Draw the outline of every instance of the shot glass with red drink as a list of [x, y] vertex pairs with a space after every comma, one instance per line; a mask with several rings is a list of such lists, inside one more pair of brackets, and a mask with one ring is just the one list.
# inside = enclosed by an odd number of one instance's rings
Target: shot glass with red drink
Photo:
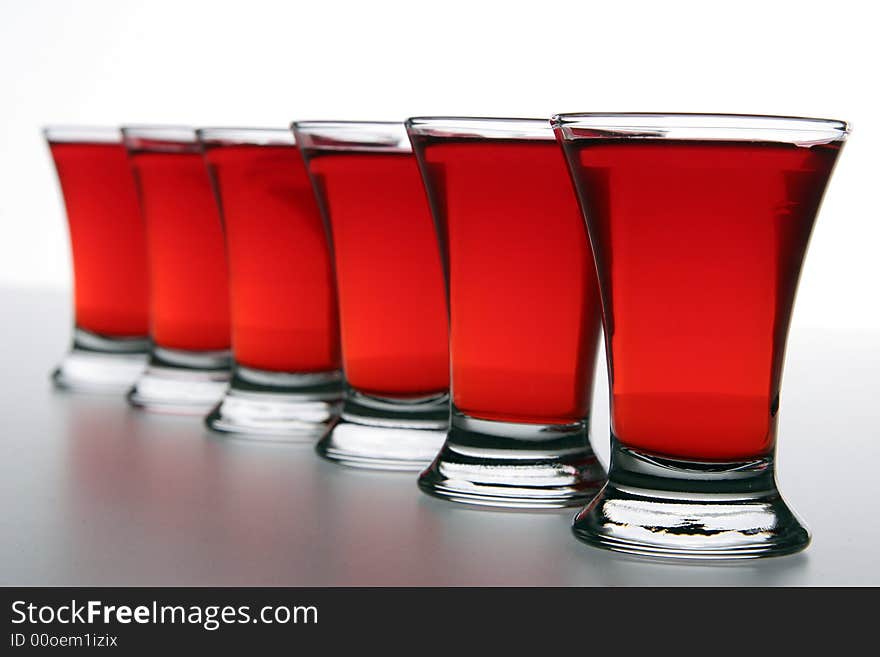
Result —
[[197, 131], [219, 204], [225, 240], [230, 282], [231, 337], [234, 366], [229, 389], [206, 419], [209, 427], [221, 432], [312, 439], [322, 436], [336, 417], [342, 384], [336, 298], [330, 250], [324, 226], [305, 166], [290, 129], [207, 128]]
[[208, 412], [222, 396], [230, 376], [230, 334], [228, 277], [222, 229], [216, 201], [195, 129], [181, 126], [134, 126], [122, 128], [136, 182], [146, 231], [150, 293], [150, 335], [152, 343], [148, 368], [131, 389], [127, 398], [133, 405], [150, 411], [202, 415]]
[[339, 424], [318, 444], [318, 452], [327, 459], [355, 467], [407, 470], [422, 470], [441, 446], [449, 415], [448, 322], [440, 250], [417, 164], [402, 122], [296, 122], [293, 127], [332, 239], [338, 296], [345, 392]]
[[588, 433], [593, 377], [600, 327], [598, 291], [588, 238], [566, 167], [548, 119], [425, 117], [408, 119], [407, 126], [419, 162], [445, 256], [450, 317], [451, 387], [451, 420], [444, 447], [418, 481], [423, 492], [455, 502], [501, 507], [549, 508], [579, 505], [596, 494], [606, 475], [589, 444]]
[[54, 126], [45, 128], [44, 135], [50, 148], [65, 204], [73, 263], [74, 323], [71, 349], [53, 374], [55, 385], [63, 389], [98, 392], [125, 392], [145, 369], [149, 344], [149, 309], [146, 241], [135, 186], [119, 127]]
[[695, 558], [745, 558], [792, 553], [806, 547], [810, 536], [780, 496], [775, 480], [775, 448], [784, 352], [801, 266], [823, 194], [849, 129], [840, 121], [764, 116], [661, 114], [562, 114], [552, 120], [568, 161], [591, 237], [600, 284], [609, 372], [612, 454], [608, 485], [574, 520], [575, 536], [592, 545], [642, 555]]

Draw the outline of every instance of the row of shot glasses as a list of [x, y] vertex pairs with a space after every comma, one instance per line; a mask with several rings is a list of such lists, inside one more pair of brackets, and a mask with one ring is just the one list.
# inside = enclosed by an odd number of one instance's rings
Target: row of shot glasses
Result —
[[[784, 347], [800, 268], [821, 198], [848, 128], [831, 120], [729, 115], [573, 114], [544, 119], [427, 117], [398, 122], [305, 121], [284, 129], [141, 126], [118, 128], [52, 127], [46, 130], [67, 207], [75, 272], [75, 325], [72, 349], [53, 376], [60, 388], [126, 392], [132, 405], [149, 411], [201, 415], [212, 430], [269, 439], [316, 441], [321, 456], [347, 466], [420, 472], [418, 485], [426, 493], [462, 504], [531, 509], [586, 506], [574, 522], [577, 537], [600, 547], [653, 556], [744, 557], [789, 553], [805, 547], [809, 535], [778, 495], [774, 477], [775, 432]], [[603, 319], [609, 370], [612, 454], [610, 479], [590, 446], [588, 417]]]

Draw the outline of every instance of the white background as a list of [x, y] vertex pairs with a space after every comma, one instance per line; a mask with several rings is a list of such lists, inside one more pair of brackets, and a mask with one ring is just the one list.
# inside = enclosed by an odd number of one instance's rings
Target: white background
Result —
[[293, 119], [342, 118], [400, 119], [422, 114], [547, 116], [565, 111], [690, 111], [786, 114], [846, 119], [855, 126], [827, 194], [801, 282], [795, 326], [880, 328], [876, 286], [880, 264], [878, 63], [880, 32], [871, 2], [545, 2], [411, 1], [209, 2], [154, 0], [0, 0], [0, 285], [69, 288], [70, 264], [63, 212], [50, 160], [38, 128], [53, 123], [173, 122], [200, 125], [286, 125]]

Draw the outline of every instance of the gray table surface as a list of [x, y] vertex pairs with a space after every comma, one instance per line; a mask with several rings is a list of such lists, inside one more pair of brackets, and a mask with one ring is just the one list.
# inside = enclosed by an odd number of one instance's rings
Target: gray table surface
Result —
[[[813, 531], [813, 544], [800, 555], [726, 565], [672, 564], [640, 560], [590, 548], [575, 541], [568, 530], [571, 511], [532, 513], [475, 510], [428, 498], [417, 490], [413, 475], [356, 471], [320, 461], [309, 446], [233, 440], [210, 434], [197, 419], [149, 415], [128, 408], [122, 398], [63, 394], [52, 390], [47, 375], [67, 346], [70, 314], [68, 295], [57, 292], [0, 289], [3, 331], [0, 346], [0, 505], [0, 585], [271, 585], [334, 586], [355, 585], [880, 585], [877, 463], [880, 452], [880, 331], [794, 329], [790, 342], [780, 419], [779, 479], [785, 497]], [[607, 395], [603, 374], [597, 382], [592, 440], [603, 459], [607, 458]]]

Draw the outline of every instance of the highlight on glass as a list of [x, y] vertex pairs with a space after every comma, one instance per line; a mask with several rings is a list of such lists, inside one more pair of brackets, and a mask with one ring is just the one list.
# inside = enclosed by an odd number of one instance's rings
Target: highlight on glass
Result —
[[559, 140], [563, 145], [592, 239], [601, 290], [610, 382], [612, 458], [607, 487], [574, 519], [575, 536], [592, 545], [634, 554], [698, 558], [742, 558], [791, 553], [805, 548], [810, 535], [781, 498], [776, 484], [774, 456], [785, 345], [801, 266], [821, 199], [849, 128], [843, 122], [827, 120], [735, 115], [561, 114], [552, 120]]
[[421, 470], [441, 446], [448, 421], [448, 323], [440, 252], [419, 172], [403, 123], [367, 122], [296, 122], [293, 128], [332, 237], [339, 306], [345, 391], [340, 423], [318, 444], [318, 453], [328, 459], [351, 466], [388, 469]]
[[460, 118], [409, 118], [407, 126], [421, 169], [445, 255], [449, 299], [452, 409], [450, 426], [443, 449], [418, 481], [425, 493], [457, 502], [494, 506], [533, 508], [579, 505], [594, 495], [605, 481], [605, 472], [589, 445], [588, 432], [592, 386], [600, 327], [598, 290], [588, 237], [564, 160], [548, 119]]
[[290, 129], [206, 128], [198, 131], [222, 216], [230, 283], [232, 347], [234, 363], [231, 382], [223, 398], [206, 419], [207, 426], [218, 431], [309, 438], [321, 437], [337, 415], [342, 385], [336, 298], [331, 257], [326, 233], [307, 172]]
[[150, 332], [152, 343], [148, 368], [129, 392], [128, 399], [134, 406], [153, 411], [204, 415], [218, 402], [228, 384], [230, 363], [229, 292], [222, 228], [210, 181], [195, 129], [181, 126], [135, 126], [122, 128], [136, 180], [147, 237], [150, 290]]
[[144, 370], [149, 346], [148, 280], [145, 239], [134, 182], [119, 127], [55, 126], [45, 128], [43, 132], [51, 150], [66, 209], [73, 263], [74, 299], [74, 322], [72, 347], [52, 375], [58, 388], [96, 392], [125, 392]]

